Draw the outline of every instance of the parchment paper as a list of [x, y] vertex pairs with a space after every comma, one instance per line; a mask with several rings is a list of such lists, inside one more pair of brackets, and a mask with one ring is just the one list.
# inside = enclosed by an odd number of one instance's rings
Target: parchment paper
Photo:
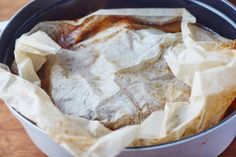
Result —
[[[19, 76], [14, 75], [5, 68], [0, 68], [0, 96], [6, 104], [12, 107], [29, 119], [36, 123], [38, 127], [45, 131], [51, 138], [70, 152], [75, 156], [92, 157], [102, 156], [103, 157], [109, 157], [117, 155], [123, 149], [131, 144], [138, 139], [144, 139], [151, 142], [158, 143], [172, 141], [196, 133], [214, 125], [220, 120], [225, 111], [236, 95], [236, 59], [235, 42], [213, 34], [214, 33], [206, 33], [203, 29], [190, 25], [197, 21], [190, 13], [183, 9], [119, 9], [117, 10], [102, 10], [92, 14], [101, 15], [123, 15], [136, 16], [140, 18], [147, 18], [160, 24], [164, 24], [168, 22], [182, 17], [182, 21], [181, 25], [183, 42], [179, 44], [169, 51], [165, 58], [174, 75], [179, 79], [192, 87], [191, 96], [188, 102], [165, 103], [165, 109], [154, 112], [139, 125], [127, 126], [114, 131], [109, 130], [97, 121], [93, 121], [82, 118], [74, 118], [64, 115], [53, 103], [50, 98], [44, 90], [40, 88], [40, 80], [36, 73], [46, 61], [48, 55], [52, 55], [61, 51], [61, 47], [52, 40], [47, 34], [43, 32], [43, 24], [39, 24], [32, 32], [24, 35], [16, 41], [15, 56]], [[82, 22], [84, 18], [75, 23], [76, 25]]]

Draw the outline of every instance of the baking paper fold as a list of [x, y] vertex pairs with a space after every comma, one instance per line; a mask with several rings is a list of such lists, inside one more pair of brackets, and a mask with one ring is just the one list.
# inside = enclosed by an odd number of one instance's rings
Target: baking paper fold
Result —
[[[15, 56], [19, 76], [14, 75], [5, 68], [0, 68], [0, 96], [6, 104], [14, 108], [23, 115], [32, 121], [55, 141], [69, 151], [73, 156], [94, 157], [100, 156], [105, 157], [109, 157], [117, 155], [126, 147], [132, 145], [138, 145], [138, 139], [144, 139], [150, 144], [156, 144], [180, 139], [198, 132], [217, 124], [236, 95], [236, 58], [235, 43], [212, 33], [205, 33], [203, 29], [190, 25], [196, 22], [196, 19], [188, 12], [184, 9], [115, 9], [113, 10], [101, 10], [91, 15], [119, 15], [134, 16], [143, 19], [147, 18], [153, 22], [164, 24], [181, 18], [182, 37], [183, 41], [168, 52], [165, 59], [175, 76], [182, 81], [192, 87], [191, 96], [188, 102], [178, 102], [166, 103], [164, 109], [154, 112], [139, 125], [134, 125], [128, 126], [112, 131], [103, 126], [100, 122], [89, 120], [82, 118], [73, 118], [65, 115], [55, 106], [50, 98], [44, 90], [39, 87], [41, 83], [37, 73], [46, 61], [48, 55], [53, 55], [62, 51], [61, 47], [52, 40], [53, 38], [47, 30], [47, 26], [53, 25], [49, 23], [42, 23], [37, 26], [29, 33], [24, 35], [16, 41]], [[65, 21], [64, 23], [73, 23], [76, 25], [82, 22], [84, 18], [76, 22]], [[60, 25], [61, 21], [56, 23]]]

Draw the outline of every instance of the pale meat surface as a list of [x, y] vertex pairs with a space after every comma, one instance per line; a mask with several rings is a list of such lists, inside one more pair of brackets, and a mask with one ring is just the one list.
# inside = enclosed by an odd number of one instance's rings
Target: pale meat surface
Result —
[[[100, 24], [103, 20], [102, 27], [98, 32], [96, 27], [96, 33], [91, 34], [86, 38], [84, 34], [88, 34], [88, 30], [80, 26], [80, 32], [76, 30], [69, 34], [64, 35], [59, 42], [69, 42], [70, 47], [59, 52], [56, 57], [52, 57], [48, 60], [43, 69], [45, 76], [51, 77], [41, 77], [44, 87], [54, 102], [62, 112], [70, 116], [86, 118], [92, 120], [99, 120], [106, 126], [111, 129], [117, 129], [124, 126], [134, 124], [139, 124], [154, 111], [163, 110], [166, 102], [171, 102], [188, 101], [190, 93], [190, 87], [177, 79], [172, 73], [165, 61], [164, 56], [172, 47], [181, 42], [181, 33], [167, 33], [150, 25], [146, 25], [133, 21], [129, 18], [125, 17], [119, 17], [113, 25], [108, 17], [95, 18], [91, 18], [91, 20], [97, 19]], [[79, 35], [83, 36], [83, 42], [81, 38]], [[105, 26], [104, 21], [109, 27]], [[84, 23], [90, 23], [88, 20]], [[88, 25], [83, 26], [88, 28]]]

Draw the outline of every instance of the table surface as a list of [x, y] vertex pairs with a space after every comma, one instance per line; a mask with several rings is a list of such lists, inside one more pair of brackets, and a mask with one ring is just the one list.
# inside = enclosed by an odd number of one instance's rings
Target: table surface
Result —
[[[7, 108], [1, 100], [0, 103], [0, 157], [47, 157], [41, 152], [36, 147], [30, 140], [23, 128], [20, 124], [10, 113]], [[0, 0], [0, 21], [6, 20], [10, 18], [16, 11], [28, 2], [28, 0]], [[220, 157], [235, 157], [236, 155], [236, 139], [235, 139], [232, 144], [228, 147]], [[236, 0], [232, 1], [236, 3]]]

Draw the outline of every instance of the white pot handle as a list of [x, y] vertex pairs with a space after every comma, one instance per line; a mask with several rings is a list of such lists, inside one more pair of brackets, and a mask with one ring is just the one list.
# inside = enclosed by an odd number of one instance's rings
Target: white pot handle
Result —
[[4, 29], [7, 25], [9, 21], [2, 21], [4, 22], [0, 22], [0, 37]]

